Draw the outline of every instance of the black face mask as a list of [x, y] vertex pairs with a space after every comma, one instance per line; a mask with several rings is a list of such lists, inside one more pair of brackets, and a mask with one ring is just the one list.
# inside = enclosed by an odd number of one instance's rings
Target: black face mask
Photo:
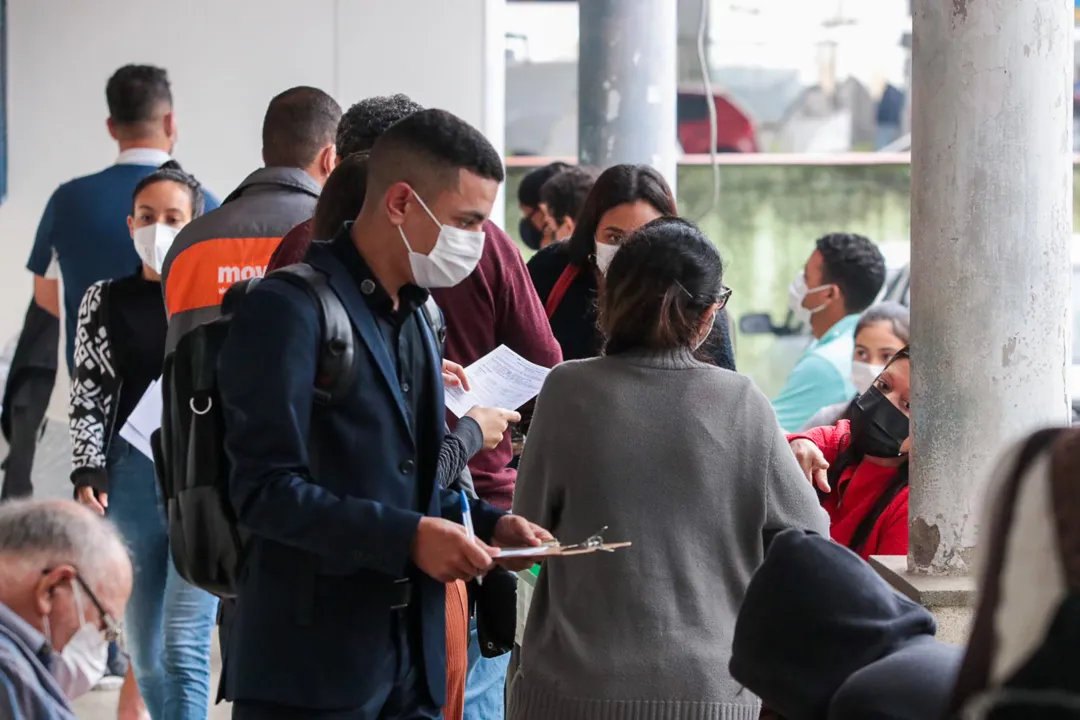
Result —
[[853, 449], [863, 454], [883, 458], [891, 458], [900, 456], [900, 448], [910, 433], [910, 421], [876, 386], [872, 386], [867, 392], [857, 399], [852, 409], [851, 432]]
[[519, 235], [523, 243], [532, 250], [540, 250], [543, 238], [543, 232], [535, 228], [531, 221], [528, 217], [523, 217], [519, 223]]

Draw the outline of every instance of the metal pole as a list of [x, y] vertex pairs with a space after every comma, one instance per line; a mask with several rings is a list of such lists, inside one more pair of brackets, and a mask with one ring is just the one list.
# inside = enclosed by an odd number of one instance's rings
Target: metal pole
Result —
[[579, 155], [581, 163], [603, 168], [618, 163], [650, 164], [659, 169], [674, 189], [676, 176], [677, 146], [676, 112], [677, 4], [674, 0], [580, 0], [579, 5], [580, 30], [579, 89]]
[[911, 480], [909, 570], [931, 574], [964, 574], [970, 570], [983, 486], [1005, 446], [1038, 427], [1069, 422], [1067, 379], [1070, 345], [1072, 186], [1072, 0], [916, 0], [914, 9], [912, 195], [913, 406], [915, 441]]

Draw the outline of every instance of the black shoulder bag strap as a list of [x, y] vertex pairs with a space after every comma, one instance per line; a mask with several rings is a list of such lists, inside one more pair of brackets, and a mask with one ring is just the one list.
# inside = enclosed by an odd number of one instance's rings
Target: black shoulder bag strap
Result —
[[351, 386], [355, 378], [355, 344], [351, 322], [341, 301], [329, 285], [324, 274], [304, 262], [282, 268], [271, 274], [305, 290], [315, 301], [319, 311], [322, 328], [322, 339], [315, 382], [315, 396], [317, 401], [326, 404], [343, 396]]
[[892, 502], [909, 483], [909, 477], [907, 467], [903, 467], [898, 470], [895, 478], [880, 496], [857, 527], [847, 547], [857, 554], [861, 554], [871, 532], [884, 512]]

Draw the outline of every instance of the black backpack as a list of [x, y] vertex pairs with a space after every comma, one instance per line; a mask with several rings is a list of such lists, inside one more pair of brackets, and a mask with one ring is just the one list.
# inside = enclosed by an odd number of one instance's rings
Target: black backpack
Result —
[[[954, 692], [949, 714], [951, 718], [986, 720], [1080, 720], [1080, 594], [1080, 429], [1054, 429], [1037, 432], [1025, 442], [993, 512], [980, 529], [980, 540], [989, 546], [972, 634]], [[1049, 456], [1050, 518], [1057, 539], [1056, 557], [1065, 579], [1065, 596], [1056, 610], [1045, 636], [1029, 657], [1006, 679], [998, 685], [992, 684], [990, 668], [998, 651], [995, 624], [1001, 599], [1006, 548], [1013, 529], [1014, 515], [1021, 484], [1033, 475], [1037, 460]]]
[[[221, 316], [186, 333], [165, 360], [162, 377], [163, 413], [161, 429], [151, 437], [155, 466], [165, 502], [172, 555], [177, 572], [188, 582], [221, 597], [235, 597], [239, 572], [243, 560], [246, 533], [238, 524], [229, 499], [228, 487], [230, 464], [223, 447], [224, 425], [217, 378], [217, 362], [237, 305], [260, 278], [256, 278], [233, 285], [223, 299]], [[347, 391], [353, 380], [354, 337], [347, 313], [322, 274], [305, 264], [280, 269], [272, 274], [309, 292], [321, 312], [323, 334], [316, 385], [316, 401], [331, 402]]]
[[[155, 465], [166, 508], [172, 557], [178, 573], [189, 583], [221, 597], [235, 597], [248, 534], [238, 523], [229, 498], [230, 463], [224, 450], [224, 424], [217, 381], [217, 359], [226, 338], [236, 306], [261, 279], [255, 278], [232, 285], [223, 299], [221, 316], [186, 333], [165, 361], [162, 376], [163, 409], [162, 428], [151, 437]], [[347, 393], [355, 379], [353, 330], [347, 312], [322, 273], [304, 263], [273, 271], [272, 276], [285, 280], [309, 293], [319, 310], [323, 331], [315, 390], [316, 406], [333, 403]], [[446, 333], [442, 315], [432, 299], [424, 307], [424, 316], [436, 337], [440, 357]]]

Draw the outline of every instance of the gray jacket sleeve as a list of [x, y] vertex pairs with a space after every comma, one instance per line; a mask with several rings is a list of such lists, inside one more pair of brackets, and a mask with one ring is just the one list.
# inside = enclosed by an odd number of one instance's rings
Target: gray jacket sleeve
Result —
[[548, 461], [554, 447], [557, 454], [560, 444], [560, 424], [556, 416], [563, 404], [563, 397], [559, 389], [566, 365], [554, 368], [546, 379], [540, 394], [536, 401], [532, 423], [519, 466], [513, 501], [513, 511], [557, 535], [559, 515], [563, 501], [563, 490], [560, 479], [551, 471]]
[[[829, 516], [822, 507], [812, 486], [803, 473], [782, 431], [773, 416], [767, 426], [774, 430], [766, 468], [766, 513], [764, 530], [768, 532], [792, 528], [812, 531], [829, 538], [830, 525]], [[771, 413], [771, 407], [762, 395], [759, 411]]]

